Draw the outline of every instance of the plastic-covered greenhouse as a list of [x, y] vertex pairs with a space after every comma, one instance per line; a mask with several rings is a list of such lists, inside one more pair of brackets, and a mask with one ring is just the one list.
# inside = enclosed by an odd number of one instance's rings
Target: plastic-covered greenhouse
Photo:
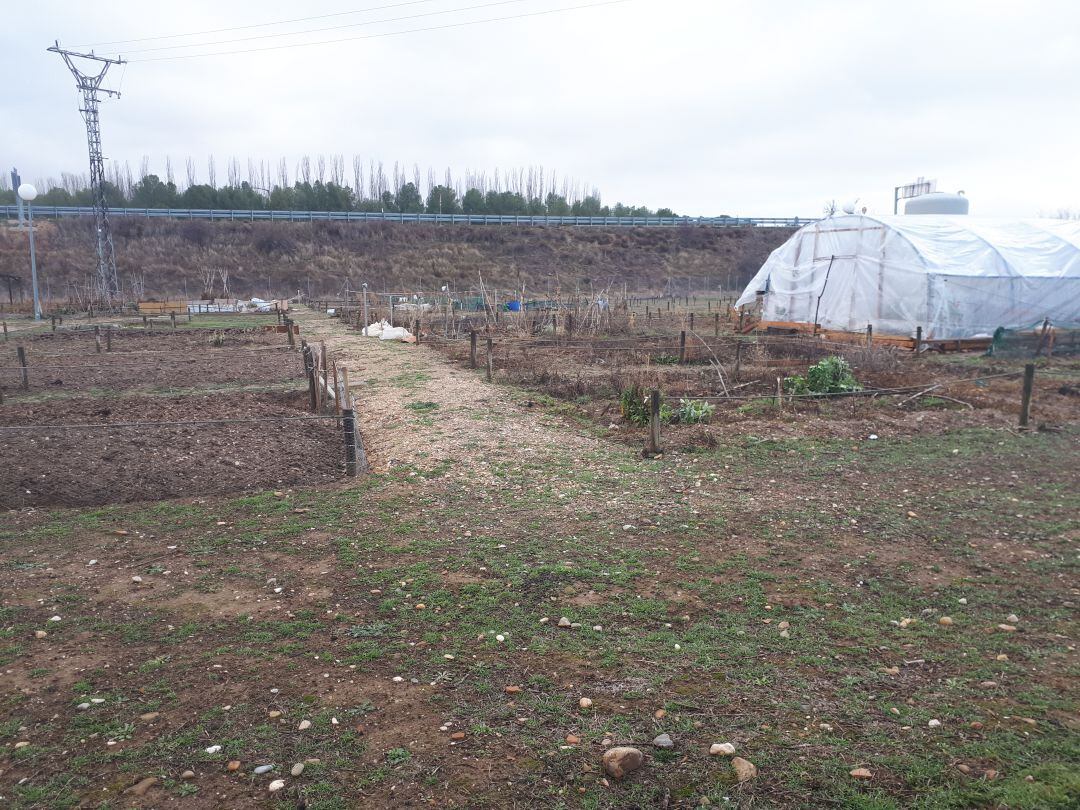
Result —
[[814, 324], [830, 330], [862, 331], [872, 324], [875, 333], [911, 336], [920, 325], [927, 340], [989, 336], [999, 327], [1027, 330], [1040, 326], [1047, 317], [1058, 328], [1080, 328], [1080, 220], [1004, 220], [952, 215], [882, 216], [847, 215], [829, 218], [805, 226], [772, 253], [740, 297], [738, 305], [752, 304], [763, 294], [762, 321]]

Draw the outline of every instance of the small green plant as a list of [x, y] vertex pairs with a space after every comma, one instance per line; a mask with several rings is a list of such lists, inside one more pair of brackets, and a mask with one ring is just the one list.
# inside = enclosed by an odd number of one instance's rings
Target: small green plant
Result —
[[225, 340], [224, 337], [224, 333], [220, 331], [215, 331], [210, 340], [211, 345], [215, 348], [221, 348], [224, 344]]
[[654, 362], [658, 365], [676, 365], [680, 362], [677, 356], [665, 354], [661, 354], [655, 358]]
[[[701, 400], [693, 400], [681, 399], [678, 408], [668, 410], [670, 414], [668, 421], [681, 424], [696, 424], [710, 421], [715, 411], [715, 406]], [[661, 411], [663, 417], [663, 407]]]
[[862, 387], [852, 374], [851, 367], [843, 357], [832, 356], [824, 359], [809, 368], [805, 376], [797, 375], [784, 378], [784, 391], [795, 394], [835, 394], [861, 390]]
[[649, 423], [649, 407], [642, 389], [637, 384], [623, 390], [620, 396], [620, 408], [623, 418], [632, 424], [641, 426]]
[[394, 748], [387, 751], [386, 756], [387, 761], [392, 765], [399, 765], [404, 763], [411, 759], [411, 752], [405, 748]]
[[435, 402], [425, 401], [407, 403], [405, 407], [418, 413], [428, 413], [439, 408], [439, 404]]

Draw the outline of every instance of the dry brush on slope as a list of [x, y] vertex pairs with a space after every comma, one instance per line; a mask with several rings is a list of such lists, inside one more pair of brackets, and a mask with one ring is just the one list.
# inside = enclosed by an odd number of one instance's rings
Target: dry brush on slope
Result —
[[[310, 223], [123, 219], [114, 224], [119, 274], [125, 287], [142, 283], [146, 296], [200, 295], [207, 269], [228, 269], [230, 292], [239, 295], [281, 296], [301, 290], [314, 296], [338, 292], [348, 278], [354, 287], [364, 280], [374, 289], [461, 288], [476, 285], [479, 272], [488, 284], [537, 292], [627, 286], [628, 290], [685, 290], [736, 286], [746, 282], [771, 251], [791, 234], [788, 229], [683, 227], [675, 228], [581, 228], [314, 222]], [[43, 288], [59, 303], [69, 297], [74, 288], [86, 284], [95, 267], [91, 220], [79, 218], [38, 225], [38, 266]], [[0, 273], [28, 276], [25, 236], [13, 228], [0, 229]]]

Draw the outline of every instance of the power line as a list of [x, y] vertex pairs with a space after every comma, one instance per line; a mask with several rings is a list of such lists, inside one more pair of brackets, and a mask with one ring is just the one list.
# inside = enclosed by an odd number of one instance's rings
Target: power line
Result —
[[308, 47], [405, 35], [408, 34], [446, 30], [497, 22], [544, 16], [560, 13], [623, 4], [632, 0], [603, 0], [605, 1], [526, 13], [432, 26], [313, 42], [277, 45], [248, 49], [141, 59], [130, 61], [137, 62], [171, 61], [272, 51], [291, 48]]
[[409, 0], [409, 2], [402, 2], [371, 7], [363, 9], [297, 18], [272, 22], [253, 24], [178, 34], [153, 36], [126, 40], [92, 43], [81, 47], [100, 47], [108, 45], [116, 45], [197, 36], [241, 30], [248, 30], [256, 28], [296, 23], [363, 13], [426, 3], [435, 2], [435, 0]]
[[208, 47], [262, 39], [296, 36], [394, 22], [455, 13], [504, 5], [526, 2], [529, 0], [494, 0], [496, 1], [469, 6], [367, 21], [314, 29], [258, 35], [210, 42], [160, 46], [124, 52], [130, 54], [134, 54], [187, 48]]

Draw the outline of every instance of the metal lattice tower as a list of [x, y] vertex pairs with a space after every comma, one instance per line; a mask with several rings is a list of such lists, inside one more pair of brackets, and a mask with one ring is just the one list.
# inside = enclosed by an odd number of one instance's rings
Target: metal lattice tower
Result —
[[[90, 168], [91, 189], [95, 214], [98, 260], [98, 285], [103, 301], [111, 305], [117, 304], [120, 292], [114, 249], [108, 214], [108, 205], [105, 193], [105, 175], [98, 108], [100, 99], [99, 94], [120, 98], [120, 92], [101, 87], [104, 77], [112, 65], [125, 63], [123, 59], [97, 56], [92, 51], [88, 54], [61, 49], [57, 41], [48, 51], [59, 53], [75, 78], [77, 88], [82, 94], [82, 105], [80, 109], [86, 125]], [[102, 64], [100, 70], [96, 75], [83, 72], [76, 65], [72, 58], [83, 59]]]

